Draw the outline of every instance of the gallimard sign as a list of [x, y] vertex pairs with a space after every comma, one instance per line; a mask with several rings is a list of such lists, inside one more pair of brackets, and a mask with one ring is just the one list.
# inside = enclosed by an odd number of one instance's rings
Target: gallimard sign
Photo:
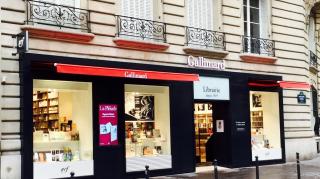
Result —
[[124, 73], [124, 77], [129, 78], [135, 78], [148, 79], [148, 77], [146, 73], [141, 73], [131, 72], [125, 71]]
[[229, 79], [227, 78], [204, 77], [199, 77], [199, 81], [194, 81], [194, 99], [200, 99], [219, 100], [228, 100], [230, 99], [229, 88]]
[[224, 60], [220, 61], [215, 61], [207, 59], [203, 57], [195, 57], [190, 55], [188, 58], [188, 66], [199, 68], [211, 69], [216, 70], [225, 70], [225, 62]]

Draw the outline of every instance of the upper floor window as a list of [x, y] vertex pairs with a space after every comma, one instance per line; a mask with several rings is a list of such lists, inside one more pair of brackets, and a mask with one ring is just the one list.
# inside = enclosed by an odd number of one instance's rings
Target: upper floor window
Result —
[[187, 12], [187, 25], [188, 25], [186, 33], [186, 41], [188, 46], [203, 46], [207, 48], [216, 48], [224, 50], [224, 34], [218, 31], [220, 30], [221, 24], [220, 25], [221, 19], [220, 21], [221, 16], [219, 12], [221, 9], [221, 0], [186, 0]]
[[80, 29], [84, 31], [89, 31], [89, 24], [88, 26], [89, 19], [89, 15], [88, 11], [80, 8], [80, 0], [43, 0], [39, 1], [35, 0], [28, 0], [27, 3], [28, 8], [28, 12], [27, 23], [32, 24], [38, 26], [50, 26], [62, 28], [76, 29]]
[[268, 23], [269, 25], [268, 18], [268, 0], [245, 0], [243, 1], [244, 11], [244, 32], [245, 36], [248, 36], [258, 38], [268, 38]]
[[121, 11], [120, 16], [117, 17], [117, 35], [123, 37], [134, 39], [152, 40], [165, 42], [165, 27], [164, 23], [160, 22], [161, 18], [161, 0], [121, 0]]
[[270, 19], [271, 19], [270, 15], [271, 1], [269, 0], [243, 0], [244, 27], [244, 36], [243, 40], [244, 48], [244, 52], [259, 54], [262, 54], [270, 56], [274, 56], [274, 43], [272, 40], [268, 40], [271, 35], [271, 26]]
[[213, 0], [187, 0], [188, 22], [188, 26], [191, 27], [200, 28], [202, 29], [213, 30], [213, 20], [214, 22], [213, 15]]
[[313, 12], [312, 11], [309, 17], [308, 35], [309, 54], [309, 67], [310, 71], [316, 74], [318, 72], [317, 65], [317, 60], [318, 58], [316, 54], [317, 54], [316, 49], [316, 36], [315, 34], [316, 30], [315, 25], [316, 27], [315, 16]]
[[121, 15], [131, 17], [148, 20], [156, 20], [155, 13], [155, 12], [157, 8], [156, 6], [157, 4], [155, 1], [151, 0], [122, 0], [121, 7]]
[[313, 14], [310, 14], [309, 19], [308, 37], [309, 46], [309, 50], [313, 52], [314, 54], [316, 51], [316, 46], [315, 37], [316, 39], [315, 34], [315, 19]]

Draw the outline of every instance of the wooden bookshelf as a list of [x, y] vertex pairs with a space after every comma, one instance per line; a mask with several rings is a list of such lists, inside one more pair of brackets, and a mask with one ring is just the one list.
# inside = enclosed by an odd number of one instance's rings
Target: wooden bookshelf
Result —
[[59, 96], [58, 92], [46, 91], [35, 91], [33, 95], [33, 125], [35, 130], [41, 130], [45, 132], [53, 131], [59, 129]]
[[263, 111], [261, 110], [257, 111], [251, 111], [251, 128], [260, 129], [258, 128], [263, 128]]
[[[213, 126], [212, 109], [209, 109], [208, 104], [203, 104], [199, 103], [195, 105], [194, 119], [195, 125], [195, 132], [196, 156], [199, 161], [197, 162], [203, 163], [207, 162], [206, 157], [206, 145], [207, 141], [213, 133]], [[202, 109], [197, 106], [199, 105], [205, 105], [201, 107], [203, 108]]]

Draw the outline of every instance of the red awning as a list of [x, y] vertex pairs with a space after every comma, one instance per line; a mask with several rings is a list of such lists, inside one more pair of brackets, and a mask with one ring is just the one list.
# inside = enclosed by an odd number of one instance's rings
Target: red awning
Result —
[[58, 73], [75, 74], [83, 75], [102, 76], [115, 77], [132, 78], [147, 79], [162, 80], [183, 81], [198, 81], [199, 79], [199, 74], [175, 73], [166, 72], [152, 71], [139, 70], [127, 69], [116, 68], [100, 67], [88, 66], [76, 65], [64, 64], [56, 63], [55, 65]]
[[255, 87], [276, 87], [287, 88], [304, 89], [308, 89], [310, 88], [310, 84], [303, 82], [287, 81], [283, 81], [265, 80], [258, 80], [256, 81], [251, 81], [247, 84], [250, 86]]
[[304, 89], [308, 89], [310, 88], [310, 84], [303, 82], [287, 81], [278, 81], [280, 87], [283, 88], [289, 88]]

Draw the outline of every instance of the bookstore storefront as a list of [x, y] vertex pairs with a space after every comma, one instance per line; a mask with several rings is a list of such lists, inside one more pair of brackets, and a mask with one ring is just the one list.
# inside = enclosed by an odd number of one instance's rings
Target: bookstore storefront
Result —
[[[156, 68], [139, 65], [135, 66], [127, 63], [104, 62], [98, 62], [99, 67], [91, 64], [92, 60], [31, 54], [24, 54], [23, 61], [22, 90], [24, 95], [21, 105], [26, 106], [22, 112], [23, 120], [23, 159], [22, 166], [24, 178], [33, 178], [37, 179], [78, 177], [101, 178], [135, 178], [144, 176], [145, 165], [148, 165], [153, 175], [166, 175], [176, 173], [194, 172], [194, 148], [184, 146], [194, 146], [194, 141], [189, 139], [193, 137], [193, 81], [198, 80], [198, 75], [194, 73], [160, 71]], [[167, 70], [163, 67], [163, 71]]]
[[281, 79], [277, 79], [273, 76], [256, 76], [248, 74], [241, 74], [235, 75], [231, 73], [224, 75], [219, 75], [213, 76], [209, 74], [200, 73], [199, 80], [194, 82], [194, 112], [195, 134], [195, 142], [196, 160], [197, 166], [211, 165], [212, 160], [217, 159], [219, 165], [230, 167], [237, 167], [253, 165], [256, 155], [262, 164], [268, 164], [281, 163], [285, 161], [283, 128], [282, 103], [282, 89], [278, 84]]
[[[281, 77], [234, 73], [219, 71], [124, 63], [24, 53], [22, 57], [22, 91], [23, 97], [21, 101], [23, 122], [22, 159], [23, 178], [66, 178], [72, 175], [76, 177], [103, 178], [135, 178], [144, 176], [145, 165], [148, 165], [152, 176], [194, 172], [196, 165], [196, 137], [194, 111], [195, 102], [204, 102], [195, 100], [194, 96], [199, 95], [194, 88], [194, 84], [204, 79], [215, 82], [222, 80], [225, 84], [222, 90], [206, 88], [199, 89], [217, 94], [227, 89], [229, 93], [224, 93], [224, 101], [211, 100], [213, 115], [215, 123], [210, 126], [212, 135], [218, 134], [215, 141], [217, 154], [220, 164], [232, 167], [252, 165], [252, 155], [265, 155], [265, 151], [273, 151], [272, 157], [266, 156], [264, 161], [279, 162], [284, 162], [283, 124], [281, 102], [282, 95], [280, 87], [253, 87], [248, 84], [250, 80], [255, 82], [259, 79], [281, 80]], [[277, 117], [268, 115], [274, 109], [278, 110]], [[269, 105], [271, 99], [276, 100], [275, 109]], [[279, 130], [271, 134], [270, 130]], [[255, 104], [250, 103], [255, 100]]]

